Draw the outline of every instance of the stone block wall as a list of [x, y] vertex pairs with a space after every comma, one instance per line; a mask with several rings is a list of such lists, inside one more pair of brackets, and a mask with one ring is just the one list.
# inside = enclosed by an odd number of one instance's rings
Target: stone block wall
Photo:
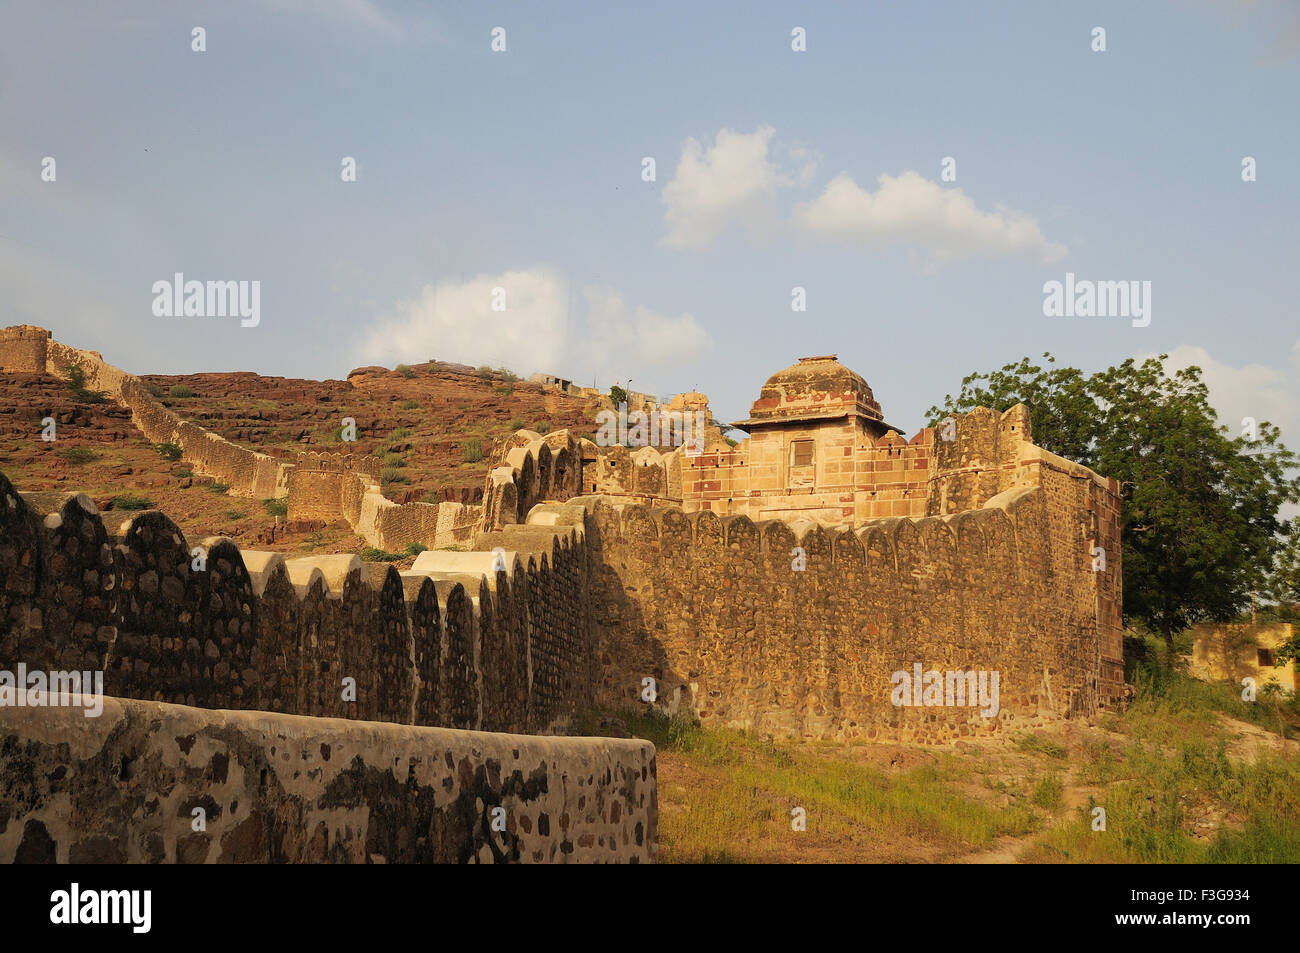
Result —
[[[0, 862], [119, 863], [415, 863], [649, 862], [655, 860], [657, 813], [654, 747], [647, 741], [586, 738], [549, 738], [322, 719], [261, 712], [215, 711], [110, 697], [101, 716], [89, 719], [75, 708], [7, 708], [0, 711], [0, 804]], [[206, 830], [193, 831], [194, 808], [202, 808]], [[506, 830], [493, 829], [500, 816]]]

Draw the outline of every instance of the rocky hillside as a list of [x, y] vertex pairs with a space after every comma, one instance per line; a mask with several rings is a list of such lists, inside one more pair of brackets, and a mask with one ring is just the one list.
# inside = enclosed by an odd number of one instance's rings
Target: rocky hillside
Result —
[[[543, 431], [568, 427], [580, 434], [594, 433], [597, 405], [494, 372], [479, 373], [464, 366], [432, 362], [393, 370], [371, 366], [350, 373], [348, 380], [311, 381], [237, 373], [211, 373], [179, 376], [141, 375], [163, 402], [185, 418], [246, 447], [287, 459], [305, 449], [374, 454], [384, 460], [384, 494], [396, 502], [450, 500], [474, 504], [481, 498], [494, 442], [524, 427]], [[110, 400], [98, 401], [53, 375], [0, 373], [0, 464], [20, 490], [66, 489], [87, 492], [106, 513], [156, 506], [177, 521], [189, 539], [222, 534], [247, 545], [284, 551], [357, 552], [366, 544], [345, 525], [287, 524], [277, 503], [229, 496], [221, 484], [193, 473], [190, 466], [149, 443], [132, 424], [130, 412]], [[42, 419], [55, 419], [55, 441], [41, 440]], [[343, 419], [355, 420], [356, 441], [342, 441]]]

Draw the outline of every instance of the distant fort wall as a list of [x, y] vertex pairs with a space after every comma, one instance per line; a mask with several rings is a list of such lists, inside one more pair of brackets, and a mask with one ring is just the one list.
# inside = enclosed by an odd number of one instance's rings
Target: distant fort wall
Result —
[[452, 502], [398, 504], [384, 497], [380, 483], [380, 462], [376, 457], [337, 453], [303, 452], [290, 462], [238, 446], [192, 422], [184, 420], [151, 394], [145, 382], [103, 361], [99, 353], [70, 348], [52, 339], [49, 331], [28, 325], [0, 329], [0, 370], [65, 375], [74, 364], [84, 370], [87, 388], [102, 390], [132, 413], [133, 424], [153, 443], [176, 443], [181, 449], [181, 459], [193, 465], [197, 471], [228, 485], [232, 494], [263, 499], [286, 498], [289, 519], [333, 521], [342, 518], [373, 547], [400, 552], [413, 543], [430, 546], [468, 545], [481, 515], [481, 508]]
[[194, 465], [198, 471], [229, 485], [233, 494], [264, 499], [286, 495], [288, 491], [288, 472], [292, 464], [239, 446], [190, 422], [185, 421], [155, 398], [139, 378], [106, 363], [97, 352], [75, 349], [53, 340], [48, 330], [30, 326], [0, 328], [0, 370], [65, 375], [73, 365], [84, 370], [86, 387], [102, 391], [131, 411], [133, 422], [148, 440], [155, 443], [176, 443], [181, 449], [181, 459]]

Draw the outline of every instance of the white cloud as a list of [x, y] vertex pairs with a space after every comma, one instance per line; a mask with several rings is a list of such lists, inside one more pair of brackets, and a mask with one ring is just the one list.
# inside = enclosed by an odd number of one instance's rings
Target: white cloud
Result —
[[712, 244], [730, 225], [739, 224], [754, 232], [761, 232], [772, 224], [771, 202], [779, 188], [808, 182], [815, 170], [816, 158], [809, 150], [796, 146], [786, 151], [788, 159], [797, 167], [786, 171], [768, 155], [774, 130], [771, 126], [762, 126], [752, 133], [741, 133], [725, 128], [719, 131], [713, 146], [708, 148], [692, 137], [685, 140], [674, 177], [663, 189], [663, 200], [667, 206], [665, 217], [669, 230], [663, 241], [666, 246], [676, 248], [702, 248]]
[[[479, 365], [504, 365], [524, 374], [543, 370], [582, 381], [596, 374], [603, 379], [634, 376], [640, 371], [677, 363], [691, 363], [713, 345], [710, 337], [689, 312], [669, 316], [641, 306], [629, 306], [618, 292], [605, 288], [583, 285], [571, 296], [568, 282], [552, 269], [538, 267], [492, 275], [481, 275], [464, 282], [447, 281], [425, 286], [417, 300], [399, 302], [392, 313], [374, 322], [364, 335], [360, 353], [364, 361], [388, 364], [436, 359]], [[493, 297], [495, 288], [504, 289], [506, 311], [492, 311]]]
[[[1164, 366], [1169, 374], [1195, 364], [1203, 370], [1202, 379], [1209, 389], [1209, 399], [1219, 416], [1220, 423], [1228, 427], [1230, 437], [1241, 435], [1243, 418], [1252, 417], [1258, 422], [1268, 421], [1280, 428], [1284, 444], [1294, 449], [1300, 448], [1296, 409], [1300, 404], [1300, 388], [1296, 387], [1294, 374], [1283, 369], [1262, 364], [1249, 364], [1239, 367], [1216, 361], [1204, 347], [1183, 345], [1171, 350]], [[1293, 366], [1300, 357], [1300, 340], [1291, 354]]]
[[881, 173], [876, 193], [866, 191], [845, 173], [835, 177], [817, 199], [797, 205], [792, 220], [796, 229], [812, 239], [875, 247], [905, 244], [925, 247], [936, 264], [975, 258], [999, 258], [1031, 254], [1049, 263], [1066, 255], [1066, 247], [1046, 240], [1033, 216], [1001, 207], [992, 212], [979, 210], [972, 199], [958, 188], [944, 188], [909, 169], [896, 177]]

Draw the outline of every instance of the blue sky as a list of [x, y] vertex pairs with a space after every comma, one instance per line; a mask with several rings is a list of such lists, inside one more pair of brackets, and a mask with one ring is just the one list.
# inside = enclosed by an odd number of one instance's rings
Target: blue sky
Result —
[[[13, 3], [0, 8], [0, 304], [4, 324], [35, 323], [134, 372], [246, 371], [317, 378], [340, 377], [355, 365], [443, 359], [555, 372], [604, 387], [618, 380], [659, 395], [700, 388], [723, 420], [743, 418], [766, 377], [803, 355], [833, 353], [869, 380], [888, 420], [909, 429], [967, 373], [1045, 351], [1088, 371], [1152, 352], [1204, 366], [1215, 402], [1237, 432], [1241, 415], [1273, 420], [1300, 447], [1300, 331], [1294, 295], [1300, 252], [1300, 143], [1297, 136], [1300, 23], [1294, 3], [1267, 2], [791, 4], [407, 3], [359, 0], [193, 3]], [[261, 281], [261, 323], [251, 329], [228, 317], [155, 318], [151, 285], [178, 272], [191, 279]], [[1151, 325], [1138, 329], [1125, 317], [1044, 317], [1042, 285], [1071, 271], [1081, 279], [1151, 281]], [[357, 159], [357, 182], [341, 181], [342, 157]], [[1258, 181], [1242, 182], [1242, 157], [1255, 157]], [[791, 311], [792, 288], [806, 289], [807, 311]], [[192, 28], [206, 30], [206, 52], [191, 50]], [[956, 159], [956, 181], [941, 180], [943, 157]], [[1093, 52], [1093, 27], [1106, 29], [1106, 52]], [[57, 180], [40, 179], [45, 156], [55, 157]], [[505, 288], [505, 312], [491, 310], [492, 288]], [[642, 158], [655, 158], [656, 181], [642, 181]], [[791, 50], [793, 28], [806, 30], [806, 52]], [[493, 28], [505, 29], [505, 52], [491, 50]]]

